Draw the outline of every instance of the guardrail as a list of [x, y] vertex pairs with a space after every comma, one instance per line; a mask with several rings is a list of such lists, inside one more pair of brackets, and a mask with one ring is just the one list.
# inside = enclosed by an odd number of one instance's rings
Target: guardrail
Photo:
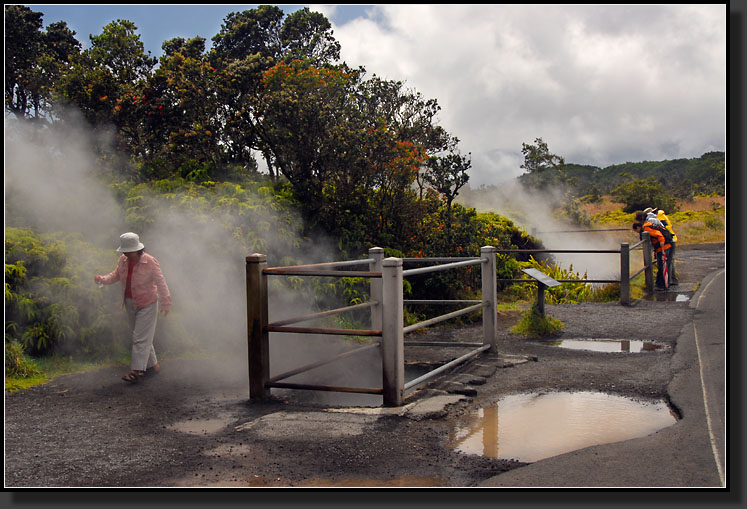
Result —
[[[384, 258], [383, 248], [371, 248], [369, 259], [298, 266], [268, 268], [266, 256], [256, 253], [246, 257], [248, 343], [250, 399], [261, 400], [269, 397], [271, 388], [303, 389], [374, 394], [381, 394], [385, 406], [401, 406], [405, 391], [425, 382], [443, 371], [496, 347], [496, 314], [484, 310], [495, 310], [497, 297], [495, 247], [487, 246], [482, 248], [480, 258]], [[351, 277], [363, 277], [371, 279], [371, 298], [369, 302], [301, 316], [269, 323], [267, 279], [271, 275]], [[269, 332], [280, 333], [332, 334], [381, 337], [378, 343], [349, 351], [331, 358], [318, 361], [269, 378]], [[403, 296], [403, 277], [464, 267], [479, 264], [482, 268], [482, 301], [404, 301]], [[381, 350], [382, 364], [382, 388], [348, 387], [282, 382], [286, 378], [378, 346]], [[483, 344], [472, 344], [404, 342], [404, 335], [417, 329], [445, 321], [478, 310], [483, 311]], [[477, 347], [466, 354], [407, 383], [404, 382], [404, 344], [411, 346], [456, 346]], [[313, 327], [289, 327], [289, 325], [362, 308], [371, 308], [371, 329], [344, 329]], [[467, 307], [408, 326], [403, 327], [403, 309], [405, 304], [447, 304], [468, 303]], [[404, 262], [448, 262], [441, 265], [402, 270]], [[364, 271], [332, 270], [339, 267], [365, 264], [374, 270]]]
[[[284, 267], [268, 268], [266, 256], [256, 253], [246, 257], [247, 314], [250, 399], [261, 400], [270, 397], [270, 388], [277, 388], [382, 394], [385, 406], [401, 406], [405, 391], [431, 379], [442, 372], [496, 347], [496, 325], [497, 281], [531, 283], [537, 280], [519, 279], [496, 279], [496, 253], [531, 253], [548, 252], [571, 253], [620, 253], [621, 279], [571, 280], [558, 280], [559, 283], [621, 283], [621, 304], [630, 304], [630, 280], [645, 270], [647, 288], [653, 293], [652, 250], [648, 235], [645, 231], [641, 241], [631, 246], [624, 242], [618, 250], [499, 250], [491, 246], [481, 248], [480, 257], [466, 258], [385, 258], [383, 248], [371, 248], [368, 259]], [[361, 277], [371, 279], [370, 302], [285, 319], [269, 323], [267, 279], [269, 275], [341, 277]], [[270, 332], [364, 336], [381, 338], [377, 343], [348, 351], [331, 358], [317, 361], [270, 378], [269, 337]], [[482, 300], [403, 300], [403, 281], [405, 277], [472, 266], [481, 265]], [[380, 348], [382, 361], [382, 387], [347, 387], [283, 382], [287, 378], [373, 348]], [[420, 328], [430, 326], [474, 311], [482, 311], [483, 343], [404, 342], [404, 335]], [[467, 353], [409, 382], [404, 382], [404, 345], [411, 346], [456, 346], [474, 348]], [[371, 325], [369, 329], [350, 329], [290, 326], [303, 322], [365, 308], [371, 308]], [[463, 308], [404, 327], [403, 310], [405, 304], [469, 304]], [[643, 249], [644, 267], [633, 275], [629, 274], [630, 250]], [[404, 270], [403, 263], [442, 263], [438, 265]], [[339, 270], [340, 267], [367, 265], [370, 270]]]
[[[498, 250], [497, 253], [568, 253], [591, 254], [620, 254], [620, 279], [595, 279], [573, 280], [556, 280], [561, 283], [616, 283], [620, 284], [620, 300], [622, 305], [630, 305], [630, 281], [644, 271], [647, 291], [652, 294], [654, 290], [652, 255], [652, 246], [647, 232], [643, 232], [641, 241], [631, 246], [627, 243], [621, 243], [620, 249], [592, 250], [560, 249], [514, 249]], [[630, 252], [640, 248], [643, 252], [644, 267], [630, 276]], [[500, 279], [497, 281], [521, 283], [535, 283], [535, 280], [527, 279]], [[558, 232], [553, 233], [575, 233], [605, 231], [607, 230], [586, 230], [588, 231]], [[608, 231], [621, 231], [616, 228]]]

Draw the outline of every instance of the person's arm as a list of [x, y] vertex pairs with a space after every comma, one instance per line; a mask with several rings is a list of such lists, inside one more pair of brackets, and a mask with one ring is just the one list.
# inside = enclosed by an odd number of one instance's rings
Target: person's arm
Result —
[[110, 273], [104, 276], [97, 275], [93, 278], [97, 284], [103, 284], [107, 285], [112, 284], [120, 280], [120, 273], [119, 268], [121, 264], [122, 260], [120, 257], [117, 267]]

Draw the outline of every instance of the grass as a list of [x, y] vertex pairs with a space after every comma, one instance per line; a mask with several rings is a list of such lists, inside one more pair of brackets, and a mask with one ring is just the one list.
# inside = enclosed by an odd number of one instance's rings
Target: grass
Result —
[[[666, 212], [673, 224], [680, 245], [719, 242], [725, 242], [725, 226], [726, 222], [725, 197], [721, 196], [699, 196], [690, 201], [677, 203], [679, 212]], [[631, 228], [635, 214], [623, 213], [623, 204], [613, 201], [608, 195], [598, 202], [580, 204], [581, 212], [591, 219], [592, 228]], [[632, 238], [633, 234], [628, 235]]]
[[539, 338], [551, 336], [557, 336], [564, 327], [564, 325], [561, 321], [548, 316], [542, 316], [536, 303], [529, 310], [522, 314], [520, 321], [510, 329], [512, 333], [529, 337], [537, 337]]
[[5, 375], [5, 392], [12, 392], [27, 389], [38, 385], [42, 385], [61, 375], [92, 371], [106, 367], [125, 364], [129, 362], [125, 360], [91, 361], [83, 361], [75, 360], [68, 356], [49, 356], [51, 357], [33, 358], [33, 368], [27, 376], [21, 376]]

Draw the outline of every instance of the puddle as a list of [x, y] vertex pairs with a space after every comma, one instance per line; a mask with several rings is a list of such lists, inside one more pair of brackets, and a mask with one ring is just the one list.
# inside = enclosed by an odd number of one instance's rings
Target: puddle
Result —
[[652, 300], [656, 302], [685, 302], [689, 301], [692, 296], [694, 292], [686, 292], [665, 291], [661, 292], [656, 292], [653, 294], [645, 297], [646, 300]]
[[539, 393], [512, 395], [500, 400], [494, 405], [480, 409], [455, 421], [450, 430], [448, 440], [450, 447], [464, 453], [500, 459], [513, 459], [524, 462], [532, 462], [591, 446], [643, 437], [674, 424], [677, 418], [664, 401], [641, 401], [597, 392], [579, 392], [575, 393]]
[[184, 433], [203, 435], [215, 433], [227, 427], [234, 419], [226, 416], [225, 418], [199, 419], [190, 419], [172, 424], [167, 429]]
[[554, 346], [557, 346], [562, 348], [600, 352], [612, 352], [633, 353], [650, 352], [670, 349], [668, 345], [659, 344], [652, 342], [637, 340], [597, 339], [569, 339], [550, 343]]

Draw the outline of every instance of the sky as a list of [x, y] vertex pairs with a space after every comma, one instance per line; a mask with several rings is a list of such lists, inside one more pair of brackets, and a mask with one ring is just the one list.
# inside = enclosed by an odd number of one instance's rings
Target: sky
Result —
[[[564, 157], [566, 162], [602, 167], [629, 162], [698, 157], [708, 151], [726, 151], [726, 112], [727, 6], [710, 4], [616, 5], [384, 4], [380, 5], [307, 5], [326, 15], [342, 48], [341, 59], [353, 67], [363, 66], [369, 74], [402, 82], [440, 105], [439, 124], [460, 140], [459, 151], [472, 156], [470, 187], [499, 184], [523, 173], [521, 146], [542, 137], [551, 153]], [[208, 43], [219, 32], [226, 14], [257, 7], [253, 5], [63, 5], [24, 4], [44, 15], [44, 25], [65, 20], [86, 49], [90, 34], [100, 34], [103, 26], [119, 18], [133, 21], [146, 48], [155, 56], [161, 55], [161, 43], [174, 37], [205, 37]], [[301, 7], [279, 4], [287, 14]]]

